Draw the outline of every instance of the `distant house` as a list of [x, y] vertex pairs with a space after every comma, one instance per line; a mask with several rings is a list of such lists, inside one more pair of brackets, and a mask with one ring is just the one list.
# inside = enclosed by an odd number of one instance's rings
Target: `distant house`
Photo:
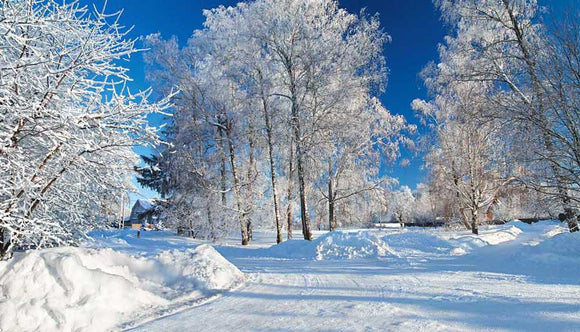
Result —
[[156, 207], [151, 201], [142, 199], [138, 199], [135, 203], [132, 209], [131, 214], [129, 218], [127, 227], [137, 228], [141, 228], [143, 226], [147, 226], [155, 224], [157, 222]]

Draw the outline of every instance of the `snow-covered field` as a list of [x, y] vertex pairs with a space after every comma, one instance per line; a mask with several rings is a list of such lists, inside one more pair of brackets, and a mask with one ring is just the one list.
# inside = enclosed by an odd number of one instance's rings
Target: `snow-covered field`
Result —
[[330, 234], [319, 232], [315, 241], [290, 240], [276, 246], [269, 246], [275, 234], [257, 231], [255, 243], [245, 248], [238, 246], [234, 237], [212, 247], [193, 240], [173, 236], [170, 232], [143, 232], [138, 240], [132, 231], [95, 233], [96, 241], [87, 243], [85, 248], [63, 248], [20, 254], [13, 261], [0, 263], [0, 331], [58, 330], [69, 331], [133, 329], [137, 331], [230, 331], [309, 330], [341, 331], [394, 330], [406, 331], [497, 330], [511, 331], [580, 330], [580, 234], [569, 234], [559, 222], [544, 222], [533, 225], [513, 222], [506, 225], [484, 228], [479, 237], [463, 232], [424, 229], [343, 231]]

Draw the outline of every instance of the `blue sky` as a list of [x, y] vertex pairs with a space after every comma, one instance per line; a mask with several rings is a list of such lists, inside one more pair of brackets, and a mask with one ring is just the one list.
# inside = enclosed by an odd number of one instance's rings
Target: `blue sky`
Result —
[[[433, 5], [430, 0], [343, 0], [339, 4], [351, 12], [357, 12], [366, 7], [368, 13], [379, 13], [383, 28], [392, 38], [392, 43], [386, 45], [384, 52], [390, 72], [388, 85], [385, 94], [380, 97], [383, 103], [392, 113], [403, 114], [410, 123], [418, 123], [409, 105], [414, 98], [426, 98], [426, 92], [417, 73], [429, 62], [437, 59], [437, 44], [443, 40], [445, 30]], [[159, 32], [165, 38], [176, 35], [182, 44], [186, 42], [194, 30], [202, 28], [203, 20], [202, 10], [222, 5], [234, 5], [239, 1], [201, 0], [108, 0], [107, 12], [124, 10], [120, 22], [127, 27], [133, 27], [128, 37], [133, 38]], [[421, 169], [422, 159], [415, 151], [403, 151], [403, 158], [411, 159], [411, 164], [404, 168], [396, 164], [381, 171], [388, 175], [399, 178], [401, 184], [413, 188], [423, 180], [424, 173]], [[134, 81], [130, 86], [134, 89], [145, 89], [148, 85], [145, 76], [142, 55], [138, 54], [131, 58], [127, 65], [131, 70], [130, 74]], [[102, 6], [103, 0], [82, 0], [83, 3], [94, 3], [98, 6]], [[143, 189], [141, 194], [147, 197], [154, 197], [154, 192]]]

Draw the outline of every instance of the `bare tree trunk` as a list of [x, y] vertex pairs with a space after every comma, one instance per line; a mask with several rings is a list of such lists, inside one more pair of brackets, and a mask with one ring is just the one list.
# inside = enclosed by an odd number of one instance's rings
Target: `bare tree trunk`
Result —
[[286, 67], [290, 82], [291, 110], [291, 119], [296, 147], [297, 163], [297, 172], [299, 188], [299, 196], [301, 213], [302, 231], [305, 240], [312, 240], [311, 230], [309, 216], [307, 209], [305, 181], [304, 166], [304, 152], [302, 144], [302, 136], [297, 92], [296, 79], [292, 63], [290, 59], [286, 58]]
[[579, 231], [578, 222], [576, 215], [573, 210], [569, 205], [564, 207], [564, 213], [560, 215], [561, 217], [561, 221], [566, 222], [569, 228], [570, 233], [571, 232], [575, 232]]
[[335, 221], [334, 217], [335, 213], [335, 205], [333, 189], [332, 163], [330, 159], [329, 158], [328, 165], [328, 175], [329, 179], [328, 184], [328, 212], [329, 230], [334, 232], [335, 228]]
[[276, 242], [280, 244], [283, 240], [282, 235], [282, 225], [280, 219], [278, 202], [277, 183], [275, 167], [274, 160], [273, 143], [272, 134], [272, 130], [269, 113], [268, 112], [268, 104], [266, 99], [264, 95], [262, 96], [264, 117], [266, 128], [267, 138], [269, 154], [269, 158], [271, 177], [272, 190], [274, 211], [275, 217], [275, 222], [277, 234]]
[[473, 234], [478, 235], [478, 221], [477, 223], [478, 214], [477, 210], [472, 210], [471, 222], [471, 229]]
[[312, 235], [311, 233], [309, 215], [307, 209], [305, 181], [304, 166], [304, 153], [301, 140], [301, 127], [299, 119], [298, 108], [297, 102], [295, 96], [293, 96], [292, 117], [294, 132], [294, 136], [296, 143], [297, 167], [297, 172], [299, 188], [299, 194], [302, 228], [303, 238], [307, 240], [312, 240]]
[[230, 157], [232, 176], [234, 180], [234, 188], [236, 199], [238, 213], [241, 231], [242, 245], [247, 245], [249, 241], [248, 234], [247, 224], [246, 219], [246, 215], [243, 209], [244, 207], [242, 201], [241, 188], [239, 178], [237, 173], [235, 157], [235, 150], [233, 145], [233, 141], [231, 135], [231, 124], [227, 122], [226, 127], [226, 133], [228, 141], [229, 147]]
[[[249, 130], [250, 128], [249, 139], [249, 164], [247, 173], [248, 189], [247, 202], [251, 205], [244, 211], [251, 211], [251, 209], [254, 204], [253, 181], [253, 171], [255, 168], [254, 152], [254, 148], [253, 129], [250, 124]], [[250, 213], [246, 213], [247, 220], [247, 224], [248, 240], [253, 240], [253, 230], [252, 219]]]
[[[310, 219], [308, 205], [308, 201], [306, 198], [304, 201], [304, 210], [305, 215], [304, 219], [307, 220], [308, 220], [307, 227], [307, 231], [304, 231], [304, 228], [303, 231], [304, 239], [307, 240], [311, 241], [312, 239], [312, 235], [310, 225]], [[308, 239], [306, 234], [310, 235]]]
[[208, 203], [206, 207], [207, 212], [208, 222], [210, 229], [210, 238], [212, 241], [216, 240], [215, 227], [212, 216], [210, 204]]
[[[456, 204], [453, 204], [456, 206], [452, 206], [452, 210], [453, 218], [459, 218], [466, 229], [468, 230], [472, 229], [470, 223], [466, 219], [465, 213], [461, 212], [461, 196], [459, 188], [459, 177], [456, 170], [455, 166], [455, 162], [456, 161], [452, 160], [452, 172], [453, 180], [455, 191]], [[459, 209], [459, 211], [456, 210]]]
[[218, 127], [218, 131], [220, 139], [220, 144], [222, 149], [221, 158], [221, 166], [220, 170], [221, 174], [221, 196], [222, 204], [224, 207], [227, 205], [226, 188], [226, 163], [225, 150], [223, 134], [223, 129], [220, 127]]
[[287, 197], [287, 207], [286, 211], [287, 223], [287, 239], [291, 239], [293, 235], [292, 232], [292, 211], [293, 189], [293, 182], [292, 180], [294, 171], [293, 158], [294, 160], [293, 146], [294, 140], [292, 136], [291, 138], [290, 148], [289, 161], [288, 186]]
[[336, 229], [335, 216], [335, 204], [333, 199], [329, 200], [329, 229], [330, 231], [334, 231]]
[[121, 215], [119, 227], [121, 229], [123, 229], [125, 225], [125, 215], [124, 217], [125, 212], [124, 195], [124, 191], [121, 191]]

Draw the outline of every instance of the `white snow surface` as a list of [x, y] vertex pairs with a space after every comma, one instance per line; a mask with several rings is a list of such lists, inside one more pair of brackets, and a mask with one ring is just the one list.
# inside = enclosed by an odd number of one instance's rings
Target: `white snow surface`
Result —
[[0, 331], [103, 331], [128, 329], [135, 331], [387, 331], [580, 331], [580, 233], [569, 234], [562, 223], [551, 221], [529, 225], [519, 222], [481, 228], [479, 237], [466, 232], [419, 228], [318, 232], [313, 242], [295, 239], [271, 246], [276, 236], [271, 232], [255, 232], [255, 240], [247, 247], [239, 246], [236, 236], [211, 246], [166, 232], [142, 232], [139, 240], [132, 231], [94, 232], [95, 241], [86, 243], [84, 248], [60, 248], [20, 254], [13, 261], [0, 263]]
[[[236, 286], [243, 282], [245, 276], [208, 244], [181, 250], [164, 250], [148, 256], [131, 254], [117, 250], [66, 247], [18, 253], [12, 261], [0, 263], [0, 331], [108, 331], [121, 328], [119, 324], [142, 320], [149, 316], [157, 316]], [[126, 239], [129, 232], [123, 232]]]
[[542, 222], [534, 225], [512, 222], [506, 225], [482, 227], [479, 237], [466, 232], [452, 232], [436, 229], [420, 229], [341, 231], [330, 234], [318, 233], [319, 238], [311, 242], [292, 240], [268, 248], [263, 244], [275, 238], [273, 233], [257, 233], [257, 242], [247, 248], [231, 245], [215, 247], [227, 258], [242, 270], [249, 280], [244, 286], [209, 303], [138, 326], [134, 331], [184, 331], [193, 327], [197, 331], [567, 331], [580, 330], [580, 234], [569, 234], [560, 222]]
[[290, 240], [255, 253], [263, 256], [287, 259], [291, 258], [296, 259], [335, 260], [346, 260], [368, 258], [375, 258], [386, 257], [394, 254], [386, 243], [380, 238], [376, 232], [370, 231], [353, 231], [349, 232], [336, 232], [324, 234], [311, 242], [306, 242], [302, 240]]

